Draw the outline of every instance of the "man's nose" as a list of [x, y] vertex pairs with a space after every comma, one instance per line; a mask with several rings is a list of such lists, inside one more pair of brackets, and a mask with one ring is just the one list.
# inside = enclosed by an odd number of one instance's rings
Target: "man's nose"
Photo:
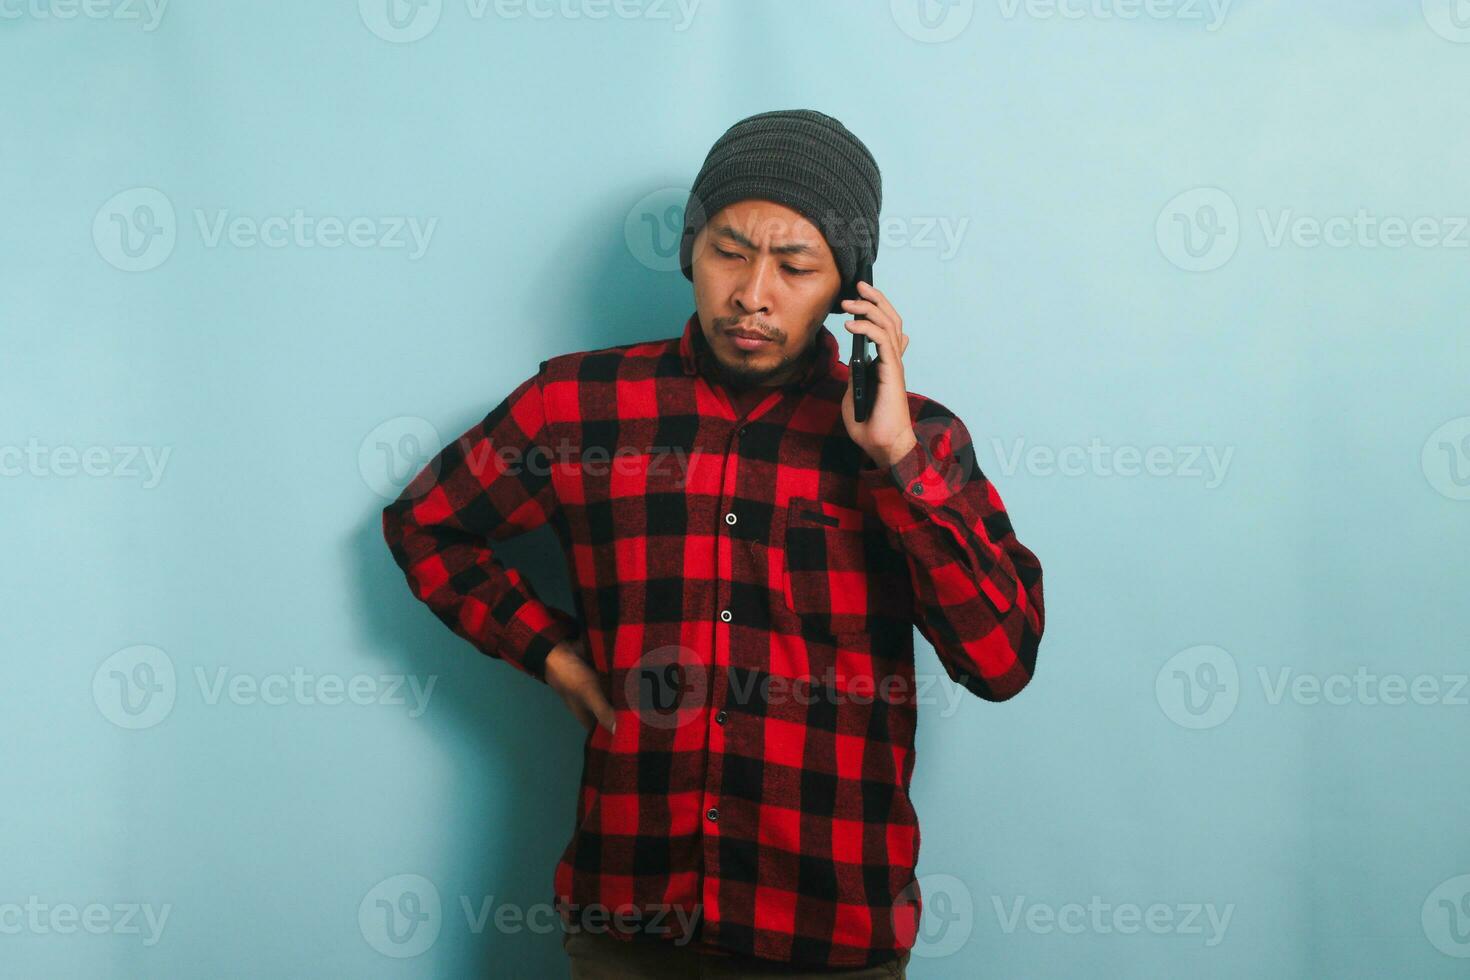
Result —
[[736, 302], [745, 312], [769, 312], [767, 308], [771, 271], [767, 263], [757, 261], [751, 264], [736, 294]]

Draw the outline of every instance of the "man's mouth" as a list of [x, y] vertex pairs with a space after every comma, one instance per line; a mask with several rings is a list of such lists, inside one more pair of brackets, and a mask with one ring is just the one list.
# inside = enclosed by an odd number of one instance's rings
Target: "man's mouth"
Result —
[[741, 329], [727, 329], [726, 334], [734, 345], [740, 349], [748, 351], [760, 350], [774, 343], [774, 339], [756, 331]]

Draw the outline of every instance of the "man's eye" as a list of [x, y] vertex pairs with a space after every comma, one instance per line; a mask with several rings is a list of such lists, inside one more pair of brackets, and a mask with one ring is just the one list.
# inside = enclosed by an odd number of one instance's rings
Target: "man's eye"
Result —
[[[799, 276], [805, 276], [813, 274], [818, 270], [801, 269], [787, 265], [782, 267], [786, 271], [791, 274]], [[729, 252], [716, 246], [711, 246], [718, 255], [727, 258], [742, 258], [739, 254]]]

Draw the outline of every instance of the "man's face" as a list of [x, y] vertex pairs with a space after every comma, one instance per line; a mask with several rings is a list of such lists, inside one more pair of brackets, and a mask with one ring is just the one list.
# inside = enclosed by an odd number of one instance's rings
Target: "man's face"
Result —
[[701, 328], [724, 378], [735, 385], [781, 385], [795, 377], [840, 288], [841, 280], [836, 260], [817, 226], [793, 209], [771, 201], [751, 199], [729, 205], [712, 216], [697, 235], [692, 248], [692, 274], [696, 307]]

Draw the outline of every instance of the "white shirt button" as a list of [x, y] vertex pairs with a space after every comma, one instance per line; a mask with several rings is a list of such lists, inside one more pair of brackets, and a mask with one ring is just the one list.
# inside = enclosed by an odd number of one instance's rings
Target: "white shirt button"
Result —
[[721, 620], [727, 623], [731, 621], [733, 617], [731, 611], [727, 609], [720, 611], [720, 616]]
[[730, 512], [725, 515], [725, 520], [727, 524], [732, 525], [736, 524], [737, 518], [734, 512]]

